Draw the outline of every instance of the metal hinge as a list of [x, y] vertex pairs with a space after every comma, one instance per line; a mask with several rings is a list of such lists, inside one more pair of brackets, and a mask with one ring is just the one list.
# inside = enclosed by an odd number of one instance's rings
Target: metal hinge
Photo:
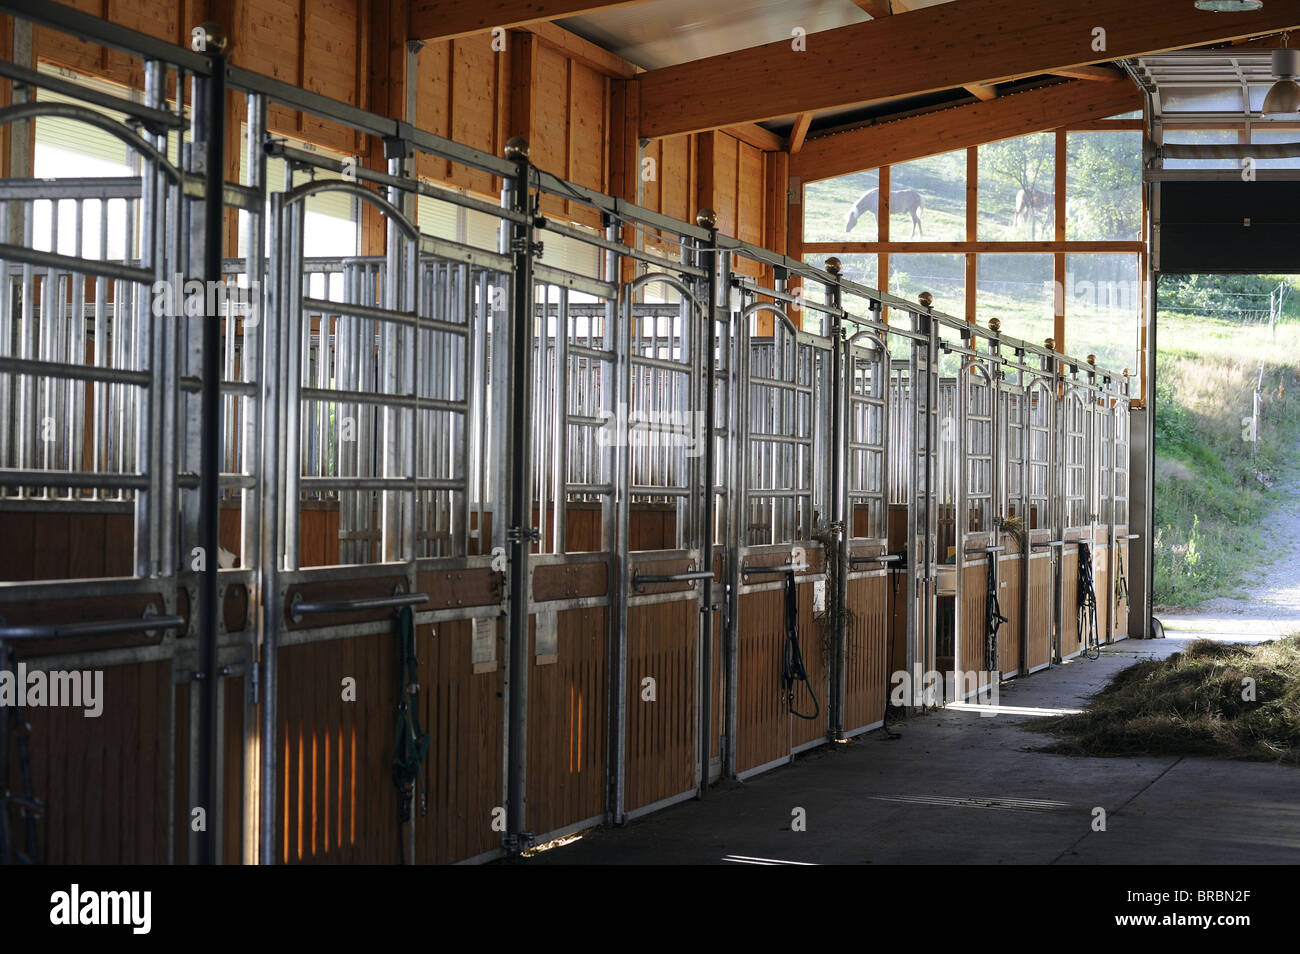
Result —
[[511, 252], [515, 254], [521, 254], [527, 251], [536, 256], [540, 257], [543, 253], [544, 246], [541, 241], [534, 242], [530, 242], [525, 238], [521, 236], [515, 236], [511, 238], [510, 247]]
[[525, 542], [539, 543], [541, 539], [539, 528], [535, 527], [523, 528], [515, 527], [507, 528], [506, 535], [507, 540], [512, 543]]

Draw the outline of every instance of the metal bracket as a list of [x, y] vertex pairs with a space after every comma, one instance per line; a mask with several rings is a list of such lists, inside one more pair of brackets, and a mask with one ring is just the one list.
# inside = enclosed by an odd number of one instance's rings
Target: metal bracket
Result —
[[539, 528], [535, 527], [523, 528], [515, 527], [507, 528], [506, 535], [507, 540], [512, 543], [526, 542], [539, 543], [541, 539]]
[[510, 242], [510, 251], [515, 254], [522, 254], [526, 252], [539, 257], [543, 254], [544, 248], [544, 243], [540, 241], [530, 242], [525, 238], [521, 236], [513, 236]]
[[529, 830], [516, 834], [507, 834], [503, 836], [502, 843], [504, 850], [509, 854], [519, 854], [532, 848], [535, 844], [535, 834]]

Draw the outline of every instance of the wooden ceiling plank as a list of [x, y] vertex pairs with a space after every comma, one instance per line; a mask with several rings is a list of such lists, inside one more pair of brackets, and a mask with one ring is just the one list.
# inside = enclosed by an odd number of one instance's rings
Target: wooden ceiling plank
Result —
[[495, 0], [491, 4], [479, 0], [411, 0], [409, 19], [409, 36], [426, 41], [451, 39], [497, 28], [519, 27], [531, 23], [579, 16], [593, 12], [643, 2], [647, 0]]
[[1240, 13], [1200, 13], [1185, 0], [1153, 0], [1139, 5], [1127, 0], [1095, 0], [1087, 4], [1062, 4], [1057, 0], [954, 0], [948, 3], [807, 35], [802, 51], [786, 40], [641, 73], [641, 134], [658, 137], [898, 98], [1106, 62], [1129, 57], [1300, 28], [1300, 3], [1270, 3], [1259, 11]]

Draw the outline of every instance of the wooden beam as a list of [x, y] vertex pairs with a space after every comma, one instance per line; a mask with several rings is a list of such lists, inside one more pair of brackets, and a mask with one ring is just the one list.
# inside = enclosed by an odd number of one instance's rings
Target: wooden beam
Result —
[[[980, 253], [1053, 253], [1058, 252], [1081, 253], [1136, 253], [1145, 249], [1142, 241], [1050, 241], [1046, 240], [1028, 241], [891, 241], [883, 238], [880, 242], [805, 242], [802, 246], [805, 252], [828, 255], [841, 254], [898, 253], [930, 253], [953, 254]], [[886, 219], [882, 216], [881, 220], [882, 228]]]
[[980, 102], [808, 139], [799, 154], [791, 159], [791, 175], [808, 182], [1036, 132], [1048, 130], [1139, 109], [1144, 105], [1142, 95], [1135, 86], [1073, 80], [1050, 86], [1002, 96], [992, 102]]
[[625, 79], [634, 77], [642, 70], [618, 56], [575, 34], [551, 22], [539, 21], [522, 28], [544, 39], [547, 44], [571, 59], [590, 67], [598, 72]]
[[410, 36], [425, 40], [445, 40], [478, 33], [495, 28], [518, 27], [537, 22], [579, 16], [601, 10], [646, 1], [642, 0], [496, 0], [488, 4], [480, 0], [412, 0], [409, 18]]
[[1050, 74], [1070, 78], [1103, 81], [1117, 81], [1125, 79], [1126, 75], [1121, 69], [1105, 66], [1080, 66], [1076, 67], [1052, 70]]
[[890, 16], [892, 12], [890, 4], [890, 0], [853, 0], [854, 4], [874, 18], [880, 18]]
[[776, 134], [765, 128], [754, 124], [743, 124], [741, 125], [725, 127], [721, 131], [732, 137], [764, 151], [781, 151], [785, 149], [786, 141]]
[[807, 35], [805, 50], [795, 50], [787, 39], [641, 74], [641, 135], [659, 137], [955, 88], [971, 84], [1000, 82], [1013, 75], [1030, 75], [1300, 27], [1300, 3], [1276, 3], [1248, 13], [1201, 13], [1182, 0], [1153, 0], [1139, 5], [1127, 0], [1095, 0], [1087, 4], [1060, 4], [1058, 0], [954, 0], [948, 3]]
[[792, 155], [797, 154], [802, 148], [805, 140], [813, 117], [813, 113], [803, 113], [798, 116], [786, 142], [786, 150]]

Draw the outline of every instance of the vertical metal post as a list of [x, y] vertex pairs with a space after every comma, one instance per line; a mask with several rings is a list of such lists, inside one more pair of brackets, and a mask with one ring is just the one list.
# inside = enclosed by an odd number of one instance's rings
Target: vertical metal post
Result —
[[[697, 224], [710, 230], [709, 239], [697, 245], [696, 264], [706, 270], [704, 285], [706, 294], [700, 327], [697, 333], [702, 369], [705, 441], [702, 482], [702, 514], [699, 522], [701, 569], [713, 570], [716, 469], [716, 416], [715, 397], [716, 375], [715, 347], [720, 283], [724, 277], [716, 240], [716, 216], [709, 210], [701, 210], [697, 217]], [[702, 580], [700, 631], [699, 784], [699, 796], [703, 797], [709, 784], [712, 724], [713, 580], [711, 576]]]
[[527, 218], [511, 224], [509, 247], [512, 263], [512, 281], [510, 363], [511, 371], [507, 432], [510, 442], [508, 541], [508, 710], [507, 815], [506, 850], [512, 854], [527, 848], [531, 835], [525, 830], [527, 698], [529, 623], [529, 551], [536, 532], [532, 525], [531, 505], [532, 367], [534, 329], [532, 263], [533, 249], [531, 212], [529, 147], [526, 140], [515, 136], [506, 145], [505, 156], [516, 163], [516, 174], [504, 187], [511, 210]]
[[[827, 259], [825, 267], [833, 280], [825, 285], [825, 303], [832, 309], [829, 326], [832, 349], [832, 369], [830, 385], [830, 440], [831, 444], [830, 489], [830, 523], [838, 528], [836, 542], [839, 571], [836, 575], [836, 594], [828, 594], [835, 609], [830, 637], [830, 697], [828, 701], [827, 735], [830, 740], [842, 739], [845, 727], [845, 708], [846, 690], [848, 573], [851, 567], [849, 541], [852, 534], [852, 508], [847, 505], [846, 459], [849, 436], [846, 432], [845, 406], [851, 386], [851, 351], [846, 342], [841, 313], [842, 291], [838, 281], [841, 270], [839, 258]], [[833, 555], [828, 552], [825, 556], [828, 564]]]
[[[216, 316], [205, 315], [202, 336], [201, 442], [199, 504], [200, 541], [205, 557], [204, 569], [199, 578], [198, 623], [199, 653], [199, 729], [198, 796], [208, 816], [207, 830], [199, 834], [197, 861], [201, 864], [216, 864], [215, 816], [219, 810], [216, 762], [219, 510], [222, 411], [220, 391], [221, 361], [221, 326]], [[222, 280], [225, 144], [225, 36], [216, 25], [207, 24], [206, 44], [210, 54], [211, 74], [196, 78], [196, 100], [203, 103], [194, 120], [195, 149], [201, 149], [204, 175], [203, 258], [204, 281], [212, 284]]]

